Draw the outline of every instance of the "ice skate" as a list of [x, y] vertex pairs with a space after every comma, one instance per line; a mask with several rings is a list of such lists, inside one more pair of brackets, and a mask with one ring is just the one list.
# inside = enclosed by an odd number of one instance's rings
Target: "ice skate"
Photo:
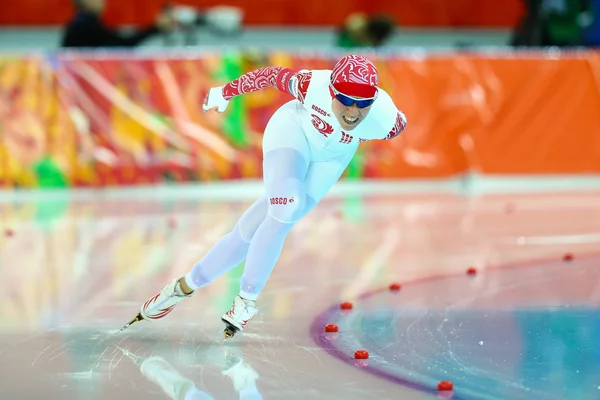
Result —
[[183, 292], [179, 283], [180, 278], [176, 278], [160, 292], [145, 302], [141, 308], [140, 312], [128, 323], [119, 331], [121, 331], [127, 328], [134, 323], [143, 320], [154, 320], [162, 318], [171, 312], [178, 303], [187, 298], [191, 297], [192, 293], [185, 295]]
[[248, 323], [252, 320], [259, 310], [255, 305], [255, 302], [251, 300], [242, 299], [238, 294], [233, 302], [232, 308], [222, 316], [222, 321], [226, 324], [226, 328], [224, 330], [224, 335], [225, 339], [231, 338], [238, 332], [242, 331]]

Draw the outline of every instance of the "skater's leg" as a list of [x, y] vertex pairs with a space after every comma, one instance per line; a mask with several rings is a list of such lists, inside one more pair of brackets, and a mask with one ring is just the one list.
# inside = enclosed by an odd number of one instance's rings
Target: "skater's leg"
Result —
[[181, 286], [184, 293], [190, 293], [194, 290], [209, 283], [221, 275], [229, 271], [243, 261], [246, 256], [250, 242], [256, 230], [267, 214], [267, 201], [266, 197], [261, 197], [250, 206], [242, 216], [235, 226], [233, 230], [221, 238], [209, 251], [202, 259], [195, 264], [189, 273], [184, 276], [180, 281]]
[[262, 289], [280, 255], [286, 236], [298, 220], [305, 214], [307, 209], [313, 207], [315, 202], [306, 196], [305, 179], [309, 164], [305, 156], [295, 149], [282, 148], [271, 151], [264, 156], [264, 173], [265, 189], [269, 200], [267, 216], [257, 230], [250, 244], [243, 274], [241, 280], [241, 289], [240, 296], [249, 300], [255, 300]]
[[320, 202], [322, 198], [326, 195], [342, 175], [355, 154], [356, 148], [350, 149], [348, 153], [327, 161], [319, 162], [312, 162], [309, 167], [305, 180], [307, 195], [314, 199], [316, 203]]
[[[311, 163], [304, 174], [304, 183], [295, 178], [303, 175], [297, 171], [302, 171], [307, 163], [300, 152], [290, 149], [269, 153], [265, 167], [277, 172], [273, 174], [265, 173], [265, 182], [270, 182], [267, 188], [277, 188], [276, 183], [283, 182], [281, 188], [269, 193], [275, 193], [269, 200], [269, 213], [254, 234], [251, 246], [245, 245], [242, 249], [248, 249], [248, 259], [241, 284], [241, 292], [234, 302], [234, 307], [230, 311], [231, 317], [223, 316], [224, 320], [234, 324], [237, 329], [242, 329], [258, 310], [254, 306], [243, 299], [253, 302], [263, 288], [280, 254], [286, 236], [294, 223], [314, 207], [340, 177], [353, 154], [349, 154], [331, 161]], [[168, 314], [178, 302], [189, 296], [187, 288], [175, 281], [167, 286], [157, 295], [148, 300], [143, 306], [140, 313], [130, 324], [139, 319], [159, 319]], [[244, 216], [233, 231], [241, 238], [240, 231], [251, 235], [261, 217], [265, 215], [264, 202], [258, 201]], [[285, 168], [275, 168], [271, 161], [285, 162]], [[299, 199], [298, 203], [288, 201], [295, 196]], [[281, 207], [271, 209], [271, 206], [285, 206], [295, 205], [287, 208]], [[212, 279], [220, 274], [218, 269]], [[277, 201], [270, 201], [276, 195]], [[285, 197], [287, 202], [278, 200]], [[278, 193], [285, 188], [286, 193]], [[287, 176], [292, 179], [281, 179]], [[254, 252], [249, 251], [254, 247]], [[270, 177], [275, 178], [271, 182]]]
[[241, 282], [241, 296], [249, 300], [256, 299], [279, 256], [286, 236], [294, 225], [305, 213], [305, 208], [312, 208], [311, 200], [307, 199], [304, 181], [311, 158], [311, 149], [297, 113], [302, 112], [302, 106], [295, 103], [287, 103], [276, 112], [267, 124], [263, 137], [263, 177], [267, 199], [268, 212], [251, 241]]
[[267, 215], [256, 231], [249, 246], [246, 262], [240, 285], [240, 294], [235, 298], [231, 309], [221, 317], [226, 324], [225, 337], [230, 338], [238, 331], [243, 330], [248, 322], [252, 320], [258, 311], [255, 305], [255, 300], [265, 284], [281, 252], [285, 238], [294, 225], [315, 203], [306, 195], [305, 180], [311, 158], [311, 149], [302, 127], [302, 123], [298, 118], [298, 112], [304, 112], [300, 105], [293, 103], [287, 103], [276, 112], [268, 123], [263, 136], [263, 173], [268, 203]]
[[264, 219], [267, 212], [266, 197], [261, 197], [244, 213], [232, 231], [219, 240], [211, 249], [192, 269], [186, 276], [174, 280], [166, 286], [156, 295], [147, 300], [142, 306], [139, 314], [121, 329], [125, 329], [133, 323], [142, 319], [149, 320], [162, 318], [169, 314], [178, 303], [191, 296], [195, 289], [208, 283], [237, 265], [245, 258], [251, 238], [259, 225]]
[[255, 232], [249, 247], [241, 283], [240, 293], [234, 300], [231, 310], [223, 315], [222, 319], [226, 324], [225, 337], [230, 338], [238, 331], [243, 330], [248, 322], [252, 320], [258, 311], [255, 305], [255, 301], [258, 295], [263, 288], [281, 252], [285, 238], [292, 227], [304, 214], [307, 207], [312, 208], [312, 201], [307, 198], [304, 187], [304, 180], [308, 167], [308, 161], [298, 150], [287, 148], [279, 148], [264, 155], [264, 175], [266, 193], [269, 199], [267, 216]]
[[[314, 162], [309, 164], [305, 174], [304, 169], [305, 164], [299, 159], [300, 154], [288, 149], [274, 150], [265, 156], [265, 167], [278, 172], [274, 174], [265, 173], [265, 183], [268, 197], [290, 197], [302, 199], [300, 203], [294, 202], [291, 207], [285, 208], [291, 204], [269, 204], [268, 214], [264, 222], [259, 226], [250, 245], [244, 271], [242, 275], [240, 297], [250, 300], [256, 300], [266, 283], [281, 253], [286, 236], [297, 221], [309, 212], [322, 198], [339, 179], [352, 157], [354, 153], [352, 152], [327, 162]], [[284, 185], [287, 180], [295, 183], [290, 185]], [[275, 164], [280, 167], [274, 169]]]

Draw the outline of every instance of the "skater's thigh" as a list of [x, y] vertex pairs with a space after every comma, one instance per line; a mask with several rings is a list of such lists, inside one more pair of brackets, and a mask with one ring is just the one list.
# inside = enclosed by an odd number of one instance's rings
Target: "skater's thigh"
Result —
[[306, 187], [304, 182], [308, 168], [308, 163], [302, 153], [296, 149], [290, 148], [280, 148], [269, 151], [265, 154], [263, 163], [264, 167], [264, 175], [265, 191], [268, 198], [267, 211], [268, 215], [277, 220], [284, 223], [293, 223], [299, 220], [304, 214], [304, 209], [307, 205], [306, 198]]
[[305, 181], [307, 195], [309, 196], [317, 203], [321, 200], [339, 179], [348, 165], [354, 155], [354, 152], [350, 152], [331, 160], [320, 162], [313, 162], [309, 165]]
[[335, 159], [323, 162], [313, 162], [309, 164], [305, 180], [306, 195], [305, 200], [305, 205], [303, 210], [302, 217], [309, 213], [321, 200], [339, 179], [352, 158], [354, 153], [342, 156]]
[[[300, 121], [296, 105], [291, 102], [283, 105], [273, 114], [266, 126], [262, 141], [263, 159], [266, 162], [267, 155], [277, 150], [286, 149], [294, 150], [302, 156], [307, 164], [311, 159], [311, 150]], [[274, 173], [279, 172], [271, 170], [271, 165], [266, 165], [264, 161], [263, 164], [265, 178], [274, 177]], [[289, 171], [282, 171], [283, 174]]]
[[303, 216], [306, 205], [306, 193], [305, 180], [311, 156], [310, 147], [293, 107], [289, 103], [278, 110], [273, 116], [266, 127], [263, 142], [263, 176], [268, 204], [268, 215], [281, 222], [288, 223], [294, 223]]

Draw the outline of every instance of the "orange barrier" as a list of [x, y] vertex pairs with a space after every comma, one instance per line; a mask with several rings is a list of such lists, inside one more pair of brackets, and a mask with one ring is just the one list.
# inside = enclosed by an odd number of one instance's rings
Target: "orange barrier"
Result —
[[[349, 14], [356, 12], [388, 14], [402, 27], [506, 27], [511, 28], [516, 25], [524, 10], [522, 0], [483, 1], [479, 0], [369, 0], [307, 0], [303, 1], [267, 0], [177, 0], [172, 3], [189, 5], [201, 8], [225, 5], [238, 7], [243, 10], [245, 25], [280, 25], [308, 26], [341, 25]], [[72, 15], [74, 11], [71, 0], [20, 0], [8, 2], [0, 14], [0, 24], [21, 25], [35, 25], [64, 24]], [[165, 4], [166, 0], [130, 0], [124, 1], [108, 0], [105, 18], [108, 23], [113, 25], [132, 24], [151, 24], [160, 8]]]
[[[98, 186], [138, 184], [166, 181], [201, 181], [261, 177], [261, 135], [270, 115], [290, 97], [271, 88], [234, 99], [225, 114], [203, 114], [200, 104], [209, 88], [233, 79], [245, 71], [269, 64], [312, 69], [329, 68], [334, 58], [306, 57], [274, 52], [262, 57], [247, 57], [237, 54], [208, 54], [199, 58], [145, 58], [120, 54], [97, 57], [93, 54], [0, 60], [0, 187]], [[498, 174], [600, 173], [600, 53], [590, 51], [557, 57], [548, 53], [462, 54], [415, 57], [373, 57], [380, 71], [382, 85], [408, 117], [408, 129], [401, 137], [388, 141], [373, 141], [362, 144], [347, 173], [351, 177], [382, 178], [446, 177], [467, 172]]]

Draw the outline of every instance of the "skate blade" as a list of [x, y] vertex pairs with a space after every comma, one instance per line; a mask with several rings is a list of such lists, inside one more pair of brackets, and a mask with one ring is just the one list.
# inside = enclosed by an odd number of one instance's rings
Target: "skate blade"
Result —
[[126, 329], [134, 323], [140, 321], [144, 319], [141, 314], [142, 313], [138, 313], [135, 317], [121, 328], [118, 332], [121, 332]]
[[224, 339], [230, 339], [234, 337], [234, 336], [238, 331], [238, 329], [232, 325], [228, 323], [226, 323], [226, 326], [223, 332], [224, 334]]
[[229, 328], [225, 328], [224, 331], [224, 337], [225, 339], [229, 339], [233, 338], [236, 332], [235, 331], [235, 330]]

